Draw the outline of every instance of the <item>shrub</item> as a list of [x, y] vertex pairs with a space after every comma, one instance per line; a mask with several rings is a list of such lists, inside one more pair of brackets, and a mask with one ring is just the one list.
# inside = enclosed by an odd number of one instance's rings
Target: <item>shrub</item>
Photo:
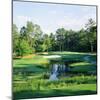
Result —
[[22, 56], [33, 53], [33, 48], [29, 45], [28, 41], [27, 41], [23, 39], [22, 39], [20, 43], [19, 44], [18, 48], [17, 53], [18, 56]]

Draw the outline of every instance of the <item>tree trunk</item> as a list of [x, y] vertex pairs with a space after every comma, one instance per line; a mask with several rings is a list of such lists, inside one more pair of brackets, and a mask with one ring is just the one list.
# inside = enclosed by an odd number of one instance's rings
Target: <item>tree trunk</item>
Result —
[[66, 45], [68, 51], [69, 49], [69, 41], [67, 41], [67, 47]]
[[62, 51], [61, 48], [61, 43], [60, 46], [60, 51]]
[[63, 43], [62, 44], [62, 52], [64, 50]]
[[47, 51], [48, 53], [48, 49], [47, 47]]
[[92, 42], [90, 43], [91, 47], [91, 52], [93, 52], [93, 46]]

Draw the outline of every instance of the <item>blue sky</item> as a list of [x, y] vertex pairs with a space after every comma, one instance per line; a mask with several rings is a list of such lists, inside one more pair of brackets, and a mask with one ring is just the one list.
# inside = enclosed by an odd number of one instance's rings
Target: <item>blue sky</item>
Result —
[[64, 28], [69, 30], [70, 29], [77, 30], [75, 31], [79, 30], [84, 27], [84, 26], [87, 22], [89, 18], [93, 18], [96, 22], [96, 7], [94, 6], [88, 6], [72, 5], [55, 4], [42, 3], [26, 2], [18, 2], [14, 1], [13, 6], [13, 23], [17, 25], [17, 26], [19, 30], [24, 24], [25, 26], [27, 21], [31, 21], [35, 24], [36, 24], [40, 25], [43, 32], [49, 34], [50, 32], [54, 32], [59, 28], [64, 27]]

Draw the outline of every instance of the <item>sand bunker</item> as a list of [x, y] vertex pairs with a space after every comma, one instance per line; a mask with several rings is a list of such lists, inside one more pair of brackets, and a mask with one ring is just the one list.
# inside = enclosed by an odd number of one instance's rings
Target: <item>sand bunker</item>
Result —
[[48, 56], [43, 56], [43, 58], [60, 58], [62, 56], [58, 55], [52, 55]]

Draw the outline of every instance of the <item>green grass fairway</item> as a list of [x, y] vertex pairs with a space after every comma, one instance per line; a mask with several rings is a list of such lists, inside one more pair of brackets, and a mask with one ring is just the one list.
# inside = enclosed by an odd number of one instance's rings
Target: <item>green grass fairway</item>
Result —
[[[21, 58], [13, 59], [13, 91], [14, 99], [26, 99], [40, 97], [44, 97], [69, 96], [81, 95], [96, 94], [97, 90], [96, 89], [96, 79], [97, 81], [96, 74], [96, 64], [91, 63], [93, 60], [93, 62], [95, 61], [96, 63], [96, 54], [85, 53], [71, 52], [49, 52], [48, 54], [40, 53], [34, 55], [29, 57], [30, 58]], [[62, 57], [57, 59], [62, 59], [68, 61], [76, 61], [70, 64], [69, 65], [70, 71], [65, 73], [67, 74], [57, 77], [59, 78], [58, 81], [51, 81], [49, 80], [50, 74], [50, 59], [53, 59], [51, 58], [45, 58], [42, 56], [49, 56], [52, 55], [59, 55]], [[83, 58], [87, 56], [89, 56], [89, 60], [87, 61]]]

